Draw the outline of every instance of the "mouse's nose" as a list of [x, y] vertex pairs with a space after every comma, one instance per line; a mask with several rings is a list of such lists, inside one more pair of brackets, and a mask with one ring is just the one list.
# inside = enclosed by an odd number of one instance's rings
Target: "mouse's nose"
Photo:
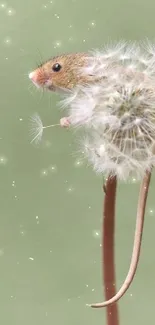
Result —
[[29, 72], [29, 77], [33, 82], [37, 82], [38, 77], [36, 72], [34, 71], [30, 73]]

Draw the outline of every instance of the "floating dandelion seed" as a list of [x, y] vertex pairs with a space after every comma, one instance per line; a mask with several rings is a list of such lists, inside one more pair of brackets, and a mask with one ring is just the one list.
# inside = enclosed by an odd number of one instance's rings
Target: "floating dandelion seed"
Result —
[[31, 117], [30, 122], [31, 120], [30, 127], [30, 134], [32, 138], [31, 143], [39, 144], [40, 140], [41, 141], [43, 133], [43, 130], [47, 128], [58, 126], [60, 126], [60, 122], [59, 124], [52, 124], [47, 126], [43, 126], [42, 120], [41, 120], [40, 116], [36, 113]]

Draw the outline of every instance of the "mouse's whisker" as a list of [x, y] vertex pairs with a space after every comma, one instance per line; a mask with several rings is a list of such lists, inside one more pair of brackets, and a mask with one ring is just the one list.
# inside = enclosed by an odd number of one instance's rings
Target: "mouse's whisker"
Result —
[[49, 108], [51, 108], [51, 97], [49, 93], [48, 100], [49, 98], [48, 104], [49, 102]]
[[41, 53], [39, 49], [37, 48], [39, 58], [38, 62], [39, 64], [38, 68], [39, 67], [43, 64], [43, 58]]
[[37, 59], [36, 64], [37, 68], [40, 69], [43, 63], [41, 62], [43, 61], [38, 61]]
[[44, 88], [40, 88], [39, 90], [40, 90], [39, 103], [40, 103], [43, 98], [44, 94]]
[[26, 79], [28, 78], [28, 72], [27, 74], [26, 72], [21, 75], [27, 78]]
[[28, 86], [28, 90], [32, 96], [33, 94], [34, 96], [34, 91], [36, 91], [33, 86], [33, 84], [31, 84]]
[[34, 96], [40, 89], [38, 89], [38, 88], [33, 85], [35, 84], [31, 84], [28, 86], [28, 90], [31, 94], [32, 95]]

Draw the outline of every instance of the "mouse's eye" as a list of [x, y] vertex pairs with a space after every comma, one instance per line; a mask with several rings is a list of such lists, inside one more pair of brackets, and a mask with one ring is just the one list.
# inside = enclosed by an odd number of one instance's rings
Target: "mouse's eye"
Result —
[[61, 67], [62, 66], [58, 63], [56, 63], [52, 66], [52, 70], [55, 72], [56, 72], [60, 71]]

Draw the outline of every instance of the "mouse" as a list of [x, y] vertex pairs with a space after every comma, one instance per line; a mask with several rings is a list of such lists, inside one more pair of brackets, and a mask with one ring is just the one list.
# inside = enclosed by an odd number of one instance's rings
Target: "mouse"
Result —
[[[49, 91], [63, 93], [71, 92], [77, 85], [84, 85], [89, 84], [92, 82], [99, 81], [100, 77], [94, 75], [94, 73], [86, 73], [88, 74], [81, 73], [83, 69], [88, 67], [90, 58], [91, 60], [91, 55], [87, 53], [72, 53], [53, 57], [37, 67], [35, 70], [29, 73], [29, 78], [37, 88], [42, 88]], [[71, 123], [69, 117], [64, 117], [60, 119], [60, 126], [68, 128]]]

